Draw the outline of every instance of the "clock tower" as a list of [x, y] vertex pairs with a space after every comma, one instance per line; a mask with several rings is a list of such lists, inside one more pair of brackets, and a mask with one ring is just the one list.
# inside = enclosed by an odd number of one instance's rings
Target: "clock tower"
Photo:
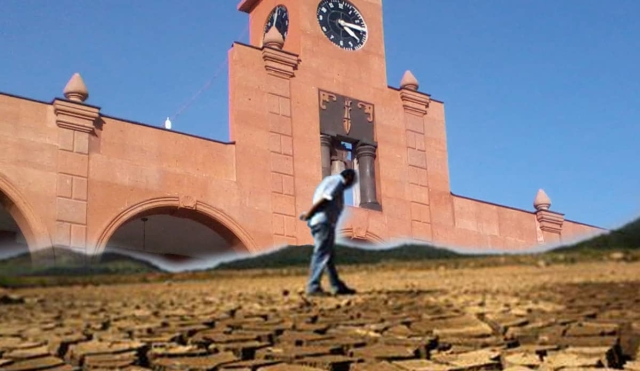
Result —
[[[304, 244], [312, 242], [307, 226], [296, 217], [310, 207], [314, 190], [323, 177], [351, 168], [357, 171], [359, 180], [353, 195], [354, 202], [346, 211], [340, 234], [353, 238], [375, 241], [410, 238], [426, 241], [441, 240], [454, 227], [452, 199], [450, 195], [443, 104], [418, 91], [418, 82], [410, 72], [406, 73], [398, 89], [389, 87], [387, 81], [382, 12], [382, 0], [241, 0], [238, 9], [249, 14], [250, 30], [250, 45], [235, 43], [230, 52], [229, 72], [230, 126], [231, 140], [236, 142], [237, 182], [247, 189], [253, 189], [244, 200], [244, 205], [262, 216], [255, 223], [270, 225], [275, 244]], [[435, 233], [433, 227], [437, 223], [441, 232]]]
[[351, 86], [386, 88], [387, 84], [382, 12], [382, 0], [243, 0], [239, 6], [240, 10], [249, 13], [250, 20], [250, 44], [261, 48], [265, 34], [275, 18], [278, 23], [278, 17], [287, 17], [279, 31], [287, 30], [283, 50], [296, 54], [303, 60], [314, 65], [306, 66], [305, 70], [313, 70], [316, 76], [325, 80], [328, 88], [331, 81], [337, 85], [346, 83]]

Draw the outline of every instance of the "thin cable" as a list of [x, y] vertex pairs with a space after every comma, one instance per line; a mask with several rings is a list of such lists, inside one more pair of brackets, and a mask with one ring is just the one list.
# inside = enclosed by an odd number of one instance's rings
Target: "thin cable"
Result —
[[[220, 64], [212, 78], [208, 80], [204, 86], [191, 97], [192, 98], [180, 107], [180, 109], [169, 119], [172, 121], [180, 115], [196, 101], [202, 93], [210, 87], [218, 76], [223, 68], [228, 64], [229, 57], [228, 52], [225, 60]], [[249, 30], [250, 26], [249, 23], [247, 26], [236, 40], [241, 40]]]

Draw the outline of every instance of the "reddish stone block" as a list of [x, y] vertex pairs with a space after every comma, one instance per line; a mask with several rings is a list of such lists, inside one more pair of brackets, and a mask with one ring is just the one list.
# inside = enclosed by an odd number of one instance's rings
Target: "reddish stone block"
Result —
[[295, 217], [286, 216], [284, 220], [285, 224], [285, 232], [284, 234], [289, 237], [295, 237], [296, 235], [296, 226], [297, 222]]
[[425, 141], [425, 135], [423, 134], [416, 134], [416, 149], [420, 151], [424, 151], [426, 150]]
[[276, 194], [272, 194], [272, 204], [273, 212], [285, 215], [291, 216], [295, 216], [295, 209], [294, 198], [290, 196]]
[[283, 193], [286, 195], [295, 196], [294, 179], [294, 177], [285, 175], [282, 175], [282, 181]]
[[67, 222], [78, 224], [86, 224], [86, 202], [82, 201], [78, 201], [67, 199], [61, 198], [57, 198], [57, 220]]
[[412, 184], [426, 187], [428, 184], [427, 178], [428, 180], [428, 178], [426, 169], [409, 166], [409, 183]]
[[73, 177], [69, 175], [61, 174], [57, 174], [57, 197], [72, 198], [72, 187]]
[[408, 148], [416, 149], [416, 133], [412, 131], [407, 130], [406, 133], [406, 144]]
[[419, 186], [410, 183], [409, 188], [409, 195], [411, 201], [427, 205], [429, 204], [429, 189], [425, 187]]
[[71, 239], [70, 246], [74, 248], [86, 248], [86, 226], [73, 224], [71, 227]]
[[58, 151], [58, 172], [64, 174], [73, 175], [83, 177], [87, 177], [88, 173], [88, 156], [80, 154], [64, 151]]
[[405, 121], [406, 129], [412, 131], [416, 133], [423, 134], [424, 132], [424, 121], [422, 117], [414, 116], [416, 115], [407, 114], [405, 117]]
[[55, 228], [53, 236], [53, 243], [58, 246], [69, 246], [71, 239], [71, 224], [66, 222], [55, 222]]
[[273, 223], [272, 221], [273, 229], [273, 233], [276, 235], [285, 235], [285, 216], [276, 214], [274, 214], [273, 217]]
[[86, 178], [74, 177], [73, 180], [73, 197], [72, 197], [74, 200], [87, 201], [88, 183]]
[[425, 152], [414, 149], [409, 148], [408, 151], [408, 164], [411, 166], [421, 168], [426, 168], [427, 163], [426, 160]]
[[283, 175], [276, 173], [271, 173], [271, 190], [274, 192], [279, 193], [283, 193]]
[[279, 97], [279, 102], [280, 114], [283, 116], [287, 117], [291, 117], [291, 100], [288, 98], [283, 97]]
[[293, 147], [292, 138], [288, 136], [282, 134], [281, 138], [281, 142], [282, 154], [286, 155], [293, 156]]
[[290, 98], [290, 80], [285, 78], [278, 77], [270, 75], [266, 75], [266, 79], [269, 89], [272, 93], [281, 97]]
[[280, 99], [281, 98], [276, 95], [270, 93], [268, 94], [267, 95], [267, 104], [268, 112], [278, 115], [280, 114]]
[[271, 153], [271, 171], [287, 175], [293, 175], [293, 157], [284, 155], [277, 154]]
[[292, 135], [291, 119], [285, 116], [277, 115], [270, 113], [268, 120], [270, 125], [268, 129], [272, 132], [290, 136]]
[[59, 149], [67, 151], [74, 151], [74, 131], [64, 128], [58, 128], [58, 138], [59, 144], [58, 142]]
[[412, 220], [421, 222], [426, 223], [431, 223], [430, 209], [428, 205], [412, 202], [411, 204], [411, 208]]
[[432, 237], [431, 224], [413, 221], [412, 222], [411, 224], [412, 228], [413, 237], [419, 238], [425, 241], [432, 241]]
[[84, 154], [88, 154], [89, 152], [89, 133], [83, 132], [75, 131], [74, 136], [74, 151], [75, 153]]
[[281, 135], [277, 133], [269, 133], [269, 149], [271, 152], [278, 153], [282, 153], [281, 140]]

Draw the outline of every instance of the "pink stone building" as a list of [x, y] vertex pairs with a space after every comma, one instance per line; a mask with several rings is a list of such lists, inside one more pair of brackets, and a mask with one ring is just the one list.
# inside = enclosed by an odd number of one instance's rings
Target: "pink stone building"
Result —
[[0, 239], [6, 243], [24, 242], [31, 251], [63, 247], [98, 255], [108, 246], [190, 256], [221, 251], [262, 251], [289, 244], [312, 244], [307, 226], [296, 217], [310, 206], [313, 190], [323, 177], [351, 166], [359, 171], [360, 181], [340, 233], [346, 238], [371, 242], [417, 240], [444, 246], [490, 249], [522, 249], [579, 238], [603, 231], [599, 228], [564, 219], [564, 214], [550, 210], [550, 200], [541, 189], [536, 196], [532, 210], [520, 210], [454, 195], [450, 189], [444, 103], [421, 90], [417, 79], [407, 70], [399, 86], [391, 87], [387, 81], [381, 0], [356, 0], [332, 2], [321, 0], [281, 0], [274, 6], [274, 1], [244, 0], [237, 7], [250, 16], [250, 45], [235, 43], [229, 51], [230, 141], [218, 142], [102, 114], [99, 102], [90, 102], [88, 90], [79, 74], [75, 74], [64, 89], [64, 95], [47, 103], [0, 93], [0, 193], [5, 212], [0, 220]]

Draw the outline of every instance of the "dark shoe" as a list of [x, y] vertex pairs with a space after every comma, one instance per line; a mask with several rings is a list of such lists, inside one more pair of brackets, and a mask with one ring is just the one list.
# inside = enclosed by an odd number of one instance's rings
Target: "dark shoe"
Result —
[[314, 291], [306, 292], [306, 296], [313, 297], [326, 297], [330, 294], [322, 290], [316, 290]]
[[357, 293], [355, 289], [350, 288], [346, 286], [334, 291], [333, 292], [334, 295], [353, 295]]

